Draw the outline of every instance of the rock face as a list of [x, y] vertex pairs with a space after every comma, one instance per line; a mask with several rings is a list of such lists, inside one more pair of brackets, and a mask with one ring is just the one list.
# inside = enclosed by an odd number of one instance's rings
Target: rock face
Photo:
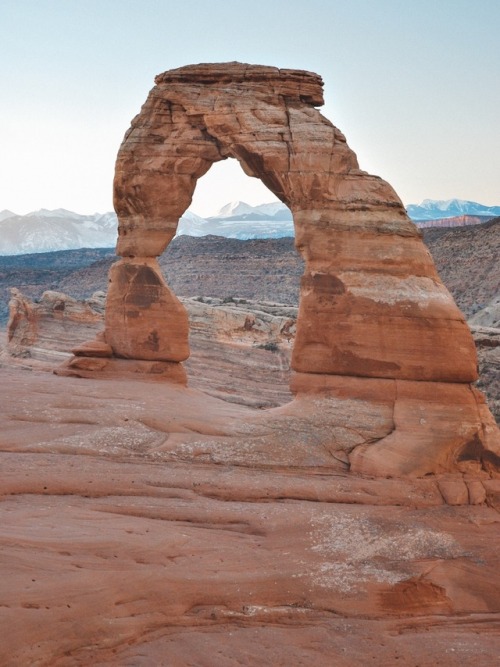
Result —
[[[296, 329], [297, 307], [239, 298], [179, 297], [188, 314], [190, 331], [190, 357], [186, 364], [190, 386], [228, 401], [261, 408], [281, 405], [290, 400], [290, 357]], [[25, 367], [53, 370], [53, 365], [76, 349], [80, 356], [108, 358], [111, 353], [110, 346], [104, 343], [102, 335], [90, 342], [85, 342], [91, 332], [99, 333], [104, 323], [105, 294], [97, 291], [91, 299], [79, 302], [59, 292], [45, 292], [37, 304], [18, 291], [13, 289], [10, 304], [11, 315], [8, 326], [9, 338], [5, 356], [18, 358]], [[480, 376], [476, 386], [487, 395], [489, 409], [500, 424], [500, 329], [475, 325], [475, 316], [469, 322], [478, 354]], [[81, 369], [74, 371], [75, 375], [88, 373]]]
[[[439, 278], [430, 255], [397, 195], [385, 181], [360, 170], [355, 155], [348, 147], [344, 135], [315, 109], [323, 103], [322, 80], [314, 73], [232, 63], [187, 66], [158, 75], [153, 90], [125, 136], [117, 158], [113, 199], [119, 220], [118, 254], [123, 258], [112, 268], [104, 337], [116, 360], [174, 365], [188, 357], [186, 314], [160, 275], [156, 260], [175, 235], [179, 219], [190, 204], [197, 180], [216, 162], [231, 157], [238, 160], [246, 174], [259, 178], [292, 210], [296, 233], [296, 246], [305, 261], [292, 365], [297, 374], [292, 385], [297, 397], [287, 413], [303, 412], [302, 402], [319, 393], [329, 400], [342, 435], [332, 436], [331, 448], [348, 456], [352, 471], [373, 475], [421, 474], [455, 469], [471, 441], [480, 441], [480, 448], [500, 454], [500, 436], [484, 402], [469, 384], [477, 379], [477, 361], [472, 338], [463, 316]], [[353, 404], [370, 406], [386, 425], [374, 442], [370, 424], [360, 421], [361, 440], [346, 435], [350, 427]]]
[[7, 331], [8, 352], [13, 356], [56, 362], [61, 360], [76, 344], [82, 342], [91, 335], [96, 335], [101, 330], [106, 296], [104, 292], [97, 292], [89, 299], [80, 301], [60, 292], [45, 291], [37, 304], [21, 293], [18, 289], [12, 287], [9, 305], [10, 314]]
[[[289, 389], [290, 369], [290, 357], [295, 331], [297, 308], [268, 302], [257, 302], [245, 299], [185, 298], [179, 299], [189, 317], [191, 354], [186, 366], [190, 379], [190, 386], [227, 401], [261, 409], [276, 407], [290, 401], [292, 397]], [[7, 344], [4, 351], [0, 351], [0, 362], [13, 363], [27, 369], [52, 371], [54, 365], [69, 358], [71, 351], [78, 354], [76, 366], [71, 363], [65, 373], [79, 377], [92, 376], [97, 370], [102, 378], [120, 374], [120, 363], [129, 364], [126, 360], [111, 360], [112, 351], [99, 332], [103, 328], [105, 293], [97, 292], [90, 300], [78, 301], [61, 293], [45, 292], [39, 302], [32, 301], [17, 290], [12, 290]], [[166, 370], [177, 371], [177, 381], [186, 382], [180, 364], [169, 367], [167, 362], [136, 361], [134, 371], [139, 374], [151, 371], [150, 379], [164, 380]], [[92, 333], [97, 337], [90, 342], [85, 342]]]
[[106, 339], [117, 356], [124, 358], [141, 359], [151, 361], [166, 361], [177, 362], [184, 361], [189, 356], [188, 339], [188, 320], [186, 311], [174, 294], [166, 286], [155, 258], [131, 259], [116, 262], [110, 269], [110, 285], [106, 313]]
[[[370, 424], [369, 437], [378, 438], [391, 424], [390, 391], [378, 396], [379, 410], [363, 385], [377, 379], [345, 378], [344, 397], [350, 397], [348, 428], [333, 427], [336, 405], [317, 394], [302, 402], [303, 413], [294, 415], [289, 408], [261, 411], [222, 401], [194, 389], [128, 378], [80, 380], [7, 365], [1, 368], [0, 490], [1, 666], [111, 667], [164, 665], [170, 667], [296, 666], [341, 667], [407, 665], [413, 667], [490, 667], [498, 663], [500, 598], [500, 475], [477, 471], [404, 479], [369, 479], [350, 473], [328, 434], [354, 439]], [[286, 465], [292, 450], [297, 466]]]

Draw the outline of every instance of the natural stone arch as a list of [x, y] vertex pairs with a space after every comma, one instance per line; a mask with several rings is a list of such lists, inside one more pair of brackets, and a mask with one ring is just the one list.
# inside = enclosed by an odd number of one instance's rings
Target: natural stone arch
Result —
[[[326, 397], [331, 423], [327, 446], [348, 455], [350, 469], [369, 474], [418, 474], [453, 469], [473, 450], [477, 462], [485, 448], [500, 454], [498, 431], [481, 395], [470, 384], [477, 379], [475, 346], [463, 316], [439, 278], [430, 255], [394, 190], [384, 181], [361, 170], [342, 133], [315, 109], [323, 103], [321, 78], [314, 73], [232, 63], [187, 66], [159, 75], [147, 100], [125, 136], [117, 158], [113, 199], [119, 219], [118, 261], [111, 269], [103, 339], [76, 351], [88, 360], [73, 360], [69, 366], [80, 373], [126, 365], [125, 359], [134, 360], [133, 369], [185, 381], [180, 362], [188, 356], [188, 325], [186, 311], [165, 284], [156, 260], [175, 234], [178, 221], [190, 203], [197, 181], [214, 162], [234, 156], [248, 175], [257, 177], [293, 210], [296, 244], [305, 261], [292, 365], [295, 372], [291, 387], [298, 398], [279, 413], [279, 420], [315, 410], [304, 399], [319, 394]], [[98, 355], [111, 357], [111, 362], [95, 360]], [[370, 427], [379, 420], [379, 430]]]
[[[105, 336], [118, 357], [180, 362], [186, 352], [184, 342], [174, 343], [183, 313], [166, 287], [158, 288], [158, 270], [153, 258], [160, 255], [175, 234], [179, 219], [189, 205], [198, 179], [216, 162], [229, 156], [237, 159], [246, 173], [259, 179], [292, 210], [296, 231], [296, 243], [306, 262], [292, 366], [297, 372], [464, 382], [476, 380], [476, 363], [473, 342], [464, 319], [438, 277], [429, 254], [393, 189], [383, 180], [360, 171], [355, 154], [349, 149], [342, 134], [314, 107], [323, 103], [321, 78], [312, 73], [232, 64], [186, 67], [159, 75], [154, 89], [126, 135], [117, 158], [114, 200], [120, 223], [117, 253], [126, 258], [112, 270]], [[130, 308], [130, 296], [125, 288], [132, 267], [145, 262], [155, 286], [147, 284], [149, 303]], [[149, 302], [155, 291], [158, 307]], [[182, 335], [188, 336], [183, 323]]]

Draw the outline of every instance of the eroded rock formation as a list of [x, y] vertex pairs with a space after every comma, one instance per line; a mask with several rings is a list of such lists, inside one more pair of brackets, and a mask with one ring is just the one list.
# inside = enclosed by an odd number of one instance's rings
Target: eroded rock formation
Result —
[[[293, 212], [297, 247], [305, 261], [293, 358], [295, 400], [277, 420], [308, 413], [313, 421], [312, 399], [320, 393], [332, 421], [327, 451], [347, 457], [352, 471], [372, 475], [422, 474], [456, 469], [462, 459], [495, 462], [500, 454], [499, 432], [480, 394], [470, 386], [477, 377], [477, 361], [472, 338], [463, 316], [439, 278], [430, 255], [392, 188], [384, 181], [361, 170], [342, 133], [315, 109], [323, 103], [321, 78], [314, 73], [232, 63], [187, 66], [156, 76], [156, 85], [126, 135], [118, 154], [113, 197], [120, 224], [117, 252], [122, 258], [111, 270], [104, 339], [118, 365], [145, 363], [183, 380], [179, 364], [188, 356], [186, 313], [161, 276], [156, 260], [175, 234], [179, 219], [189, 205], [198, 179], [216, 162], [233, 156], [248, 175], [260, 178]], [[94, 364], [87, 348], [69, 364], [73, 369]], [[373, 420], [385, 425], [373, 433]], [[352, 423], [358, 424], [355, 438], [352, 433]], [[296, 463], [291, 447], [289, 464]]]
[[76, 343], [80, 343], [90, 336], [98, 334], [101, 330], [106, 296], [104, 292], [97, 292], [89, 299], [81, 301], [57, 291], [45, 291], [38, 302], [32, 301], [16, 288], [11, 288], [11, 298], [9, 304], [9, 319], [7, 327], [7, 340], [9, 353], [14, 356], [55, 362], [73, 349]]
[[[189, 316], [190, 334], [190, 357], [186, 364], [191, 387], [227, 401], [261, 409], [276, 407], [290, 401], [292, 397], [289, 388], [291, 351], [294, 337], [297, 312], [296, 307], [244, 299], [190, 298], [179, 298]], [[4, 350], [0, 347], [0, 366], [14, 364], [25, 369], [53, 371], [54, 365], [68, 359], [75, 350], [80, 356], [80, 368], [66, 373], [79, 377], [89, 377], [99, 370], [99, 377], [119, 377], [123, 375], [110, 357], [110, 350], [100, 333], [103, 327], [105, 294], [99, 291], [86, 301], [79, 301], [58, 292], [45, 292], [39, 302], [34, 302], [17, 290], [12, 290], [8, 336]], [[134, 366], [139, 378], [146, 371], [148, 362], [143, 361]], [[161, 380], [165, 379], [160, 372], [145, 377]], [[85, 342], [92, 333], [97, 337], [91, 342]]]
[[[165, 665], [210, 667], [315, 665], [319, 667], [392, 666], [492, 667], [499, 655], [500, 573], [500, 479], [484, 471], [401, 479], [367, 479], [336, 467], [324, 444], [333, 430], [335, 403], [311, 396], [303, 415], [254, 410], [168, 383], [143, 382], [133, 378], [83, 380], [20, 370], [18, 365], [2, 366], [0, 449], [1, 628], [0, 664], [7, 666], [109, 667]], [[379, 437], [387, 424], [369, 399], [359, 406], [351, 400], [350, 432], [344, 429], [344, 441], [371, 422], [371, 437]], [[258, 421], [257, 414], [274, 415], [274, 423]], [[302, 465], [287, 465], [291, 451]], [[391, 408], [388, 402], [384, 414], [390, 424]]]

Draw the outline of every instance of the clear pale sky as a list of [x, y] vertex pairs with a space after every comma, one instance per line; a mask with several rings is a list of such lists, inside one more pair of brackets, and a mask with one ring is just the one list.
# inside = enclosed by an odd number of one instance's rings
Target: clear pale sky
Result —
[[[389, 180], [405, 203], [419, 203], [423, 198], [442, 199], [459, 198], [500, 206], [500, 0], [145, 0], [0, 0], [0, 210], [6, 208], [20, 214], [40, 208], [65, 208], [82, 213], [111, 211], [114, 162], [123, 135], [145, 99], [157, 73], [191, 63], [237, 61], [316, 71], [324, 78], [326, 104], [320, 111], [344, 132], [363, 169]], [[275, 199], [257, 180], [246, 177], [233, 159], [217, 165], [199, 182], [191, 210], [207, 216], [230, 200], [241, 199], [253, 205]]]

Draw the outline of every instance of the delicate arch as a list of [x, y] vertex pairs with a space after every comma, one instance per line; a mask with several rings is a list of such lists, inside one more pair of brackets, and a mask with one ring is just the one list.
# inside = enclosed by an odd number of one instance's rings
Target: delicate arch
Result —
[[[113, 201], [120, 221], [117, 253], [123, 257], [111, 268], [103, 337], [78, 349], [68, 371], [82, 375], [128, 371], [152, 374], [176, 382], [186, 382], [181, 362], [189, 355], [187, 312], [165, 284], [156, 259], [175, 235], [179, 218], [189, 206], [197, 180], [217, 161], [235, 156], [247, 174], [257, 177], [293, 211], [296, 245], [305, 262], [292, 363], [294, 401], [276, 414], [262, 415], [291, 447], [297, 435], [294, 419], [310, 420], [311, 442], [320, 442], [326, 451], [347, 460], [351, 470], [372, 475], [422, 474], [456, 469], [471, 460], [483, 467], [500, 454], [499, 432], [479, 392], [469, 384], [477, 378], [475, 348], [466, 322], [439, 278], [429, 253], [396, 194], [385, 181], [361, 171], [341, 132], [315, 109], [322, 104], [322, 81], [315, 73], [233, 63], [187, 66], [161, 74], [142, 109], [124, 138], [117, 159]], [[303, 462], [300, 445], [291, 456], [290, 464]], [[323, 427], [325, 418], [331, 425], [331, 434]], [[306, 460], [316, 460], [312, 449]], [[316, 395], [323, 401], [318, 409]]]
[[[362, 172], [343, 135], [315, 107], [323, 102], [320, 76], [306, 72], [230, 63], [189, 66], [161, 74], [140, 113], [133, 121], [118, 154], [113, 198], [119, 219], [118, 254], [125, 258], [112, 272], [106, 322], [106, 337], [116, 355], [178, 362], [180, 355], [166, 352], [179, 346], [167, 341], [154, 352], [143, 344], [151, 332], [158, 331], [157, 310], [149, 304], [132, 309], [123, 301], [126, 261], [151, 261], [162, 252], [176, 233], [178, 221], [190, 203], [197, 181], [213, 163], [231, 156], [237, 159], [246, 173], [259, 179], [292, 210], [296, 229], [296, 244], [306, 263], [292, 367], [302, 373], [335, 374], [422, 380], [471, 381], [477, 376], [473, 343], [463, 317], [437, 276], [432, 260], [393, 189], [381, 179]], [[170, 303], [171, 315], [162, 315], [163, 338], [185, 333], [188, 325], [174, 326], [185, 314], [164, 283], [159, 303]], [[137, 322], [146, 330], [150, 322], [146, 338], [136, 336]], [[463, 352], [459, 357], [449, 343], [451, 336]]]

